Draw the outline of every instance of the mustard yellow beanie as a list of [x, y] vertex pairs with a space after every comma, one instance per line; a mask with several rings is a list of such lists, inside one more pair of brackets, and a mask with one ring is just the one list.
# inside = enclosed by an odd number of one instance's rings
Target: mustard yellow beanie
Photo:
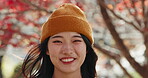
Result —
[[73, 32], [77, 32], [84, 35], [90, 40], [91, 44], [93, 44], [93, 40], [94, 42], [92, 35], [92, 29], [88, 22], [84, 13], [80, 8], [73, 4], [69, 3], [64, 3], [66, 4], [61, 5], [58, 9], [54, 11], [45, 23], [43, 24], [41, 32], [41, 37], [40, 41], [42, 42], [47, 38], [50, 36], [54, 35], [61, 32], [66, 32], [70, 31]]

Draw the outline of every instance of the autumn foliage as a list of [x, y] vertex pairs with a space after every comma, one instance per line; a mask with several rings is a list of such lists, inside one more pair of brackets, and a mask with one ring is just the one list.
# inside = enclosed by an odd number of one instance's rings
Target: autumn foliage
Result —
[[[40, 34], [41, 25], [45, 22], [47, 18], [53, 10], [59, 6], [60, 4], [64, 3], [71, 2], [71, 0], [59, 0], [61, 1], [55, 0], [0, 0], [0, 48], [4, 48], [9, 44], [13, 45], [15, 47], [21, 47], [30, 46], [30, 45], [38, 43], [39, 38]], [[76, 3], [75, 0], [73, 0], [73, 2], [81, 7], [82, 6], [78, 4], [80, 3]], [[30, 28], [30, 32], [28, 31]]]
[[[95, 42], [95, 47], [100, 51], [112, 59], [116, 61], [124, 72], [126, 74], [131, 78], [132, 78], [131, 74], [125, 69], [121, 63], [121, 58], [126, 58], [130, 64], [140, 76], [144, 78], [148, 77], [147, 73], [148, 71], [148, 0], [100, 0], [96, 0], [101, 13], [107, 28], [112, 36], [116, 44], [112, 45], [119, 51], [119, 53], [105, 49], [104, 47], [101, 47], [99, 43], [97, 45]], [[0, 49], [5, 48], [6, 48], [6, 46], [10, 44], [14, 46], [15, 47], [24, 47], [39, 43], [40, 34], [41, 26], [46, 20], [49, 15], [54, 11], [54, 9], [58, 7], [60, 4], [69, 2], [73, 3], [77, 5], [82, 9], [84, 10], [83, 5], [76, 0], [0, 0]], [[118, 33], [116, 29], [119, 25], [114, 23], [114, 19], [117, 19], [125, 22], [126, 25], [131, 26], [142, 35], [143, 43], [144, 44], [146, 49], [145, 52], [145, 56], [144, 54], [145, 60], [143, 65], [142, 65], [136, 61], [135, 60], [131, 55], [130, 52], [130, 48], [124, 43], [124, 39], [120, 38], [120, 33]]]

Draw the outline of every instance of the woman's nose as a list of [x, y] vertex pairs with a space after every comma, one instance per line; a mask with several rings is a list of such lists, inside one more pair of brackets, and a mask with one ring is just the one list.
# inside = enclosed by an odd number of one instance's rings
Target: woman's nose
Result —
[[70, 44], [64, 44], [62, 48], [62, 53], [65, 54], [72, 54], [74, 51], [73, 46]]

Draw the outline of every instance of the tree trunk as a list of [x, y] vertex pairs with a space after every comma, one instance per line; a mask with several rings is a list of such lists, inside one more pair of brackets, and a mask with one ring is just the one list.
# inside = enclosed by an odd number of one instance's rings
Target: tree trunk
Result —
[[147, 31], [143, 33], [144, 40], [145, 48], [146, 46], [145, 54], [146, 62], [144, 66], [144, 67], [146, 71], [145, 72], [145, 77], [148, 77], [148, 73], [147, 75], [148, 69], [148, 32]]
[[134, 69], [144, 78], [148, 77], [148, 74], [146, 74], [147, 70], [148, 69], [146, 69], [138, 63], [137, 63], [133, 57], [131, 57], [131, 56], [128, 49], [124, 44], [122, 39], [121, 39], [119, 35], [115, 29], [115, 27], [111, 21], [112, 20], [107, 12], [106, 8], [102, 6], [101, 2], [102, 3], [101, 1], [105, 1], [103, 0], [98, 0], [98, 3], [100, 7], [101, 13], [103, 17], [103, 18], [105, 21], [105, 23], [111, 34], [116, 43], [116, 45], [125, 58], [126, 58]]

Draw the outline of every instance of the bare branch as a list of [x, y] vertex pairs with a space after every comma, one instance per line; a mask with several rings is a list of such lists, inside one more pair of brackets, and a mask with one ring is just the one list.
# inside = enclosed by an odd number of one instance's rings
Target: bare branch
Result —
[[146, 0], [142, 0], [142, 7], [143, 13], [144, 19], [143, 17], [145, 27], [147, 28], [148, 26], [148, 10], [144, 9], [146, 8], [145, 4]]
[[124, 21], [128, 24], [132, 25], [133, 27], [142, 33], [141, 29], [140, 29], [132, 22], [130, 22], [121, 17], [114, 12], [114, 11], [107, 7], [105, 3], [101, 1], [100, 0], [100, 5], [109, 10], [115, 17]]
[[102, 48], [102, 47], [99, 46], [99, 44], [94, 44], [95, 49], [96, 48], [104, 54], [108, 56], [110, 58], [116, 61], [121, 68], [124, 72], [129, 78], [133, 78], [132, 77], [121, 64], [120, 62], [121, 56], [120, 55], [115, 53]]
[[36, 5], [32, 3], [28, 0], [23, 0], [25, 3], [30, 5], [38, 9], [38, 10], [45, 11], [45, 12], [50, 14], [51, 12], [50, 10], [50, 12], [43, 8], [41, 8], [41, 7]]
[[145, 24], [146, 26], [144, 27], [148, 28], [148, 8], [145, 13], [145, 20], [146, 18], [145, 22], [146, 20]]
[[120, 55], [115, 53], [102, 48], [102, 47], [99, 46], [99, 44], [94, 44], [94, 47], [101, 51], [102, 53], [103, 51], [103, 55], [104, 54], [111, 58], [115, 60], [120, 61], [121, 56]]
[[145, 0], [142, 0], [142, 4], [143, 14], [146, 14], [144, 13], [145, 9], [144, 4]]
[[101, 13], [104, 19], [105, 20], [107, 20], [105, 22], [112, 36], [115, 41], [117, 46], [124, 56], [125, 58], [126, 56], [126, 58], [132, 66], [138, 73], [139, 71], [139, 74], [143, 76], [145, 73], [143, 70], [144, 70], [144, 69], [140, 64], [136, 62], [134, 58], [130, 56], [132, 55], [129, 54], [129, 49], [124, 45], [123, 41], [119, 36], [119, 35], [115, 29], [114, 25], [112, 24], [111, 19], [108, 14], [107, 11], [107, 9], [103, 7], [101, 3], [99, 2], [102, 0], [97, 0], [99, 1], [98, 5], [100, 6]]
[[[142, 27], [140, 22], [137, 17], [138, 14], [135, 4], [134, 5], [135, 1], [133, 0], [129, 0], [132, 6], [133, 6], [133, 10], [134, 10], [136, 15], [134, 16], [130, 10], [130, 8], [129, 8], [127, 3], [124, 2], [125, 6], [126, 4], [126, 9], [127, 9], [131, 16], [133, 16], [133, 17], [136, 21], [139, 26]], [[124, 0], [124, 1], [125, 1], [126, 0]]]
[[121, 68], [124, 72], [129, 78], [133, 78], [127, 71], [121, 64], [119, 61], [116, 61]]

